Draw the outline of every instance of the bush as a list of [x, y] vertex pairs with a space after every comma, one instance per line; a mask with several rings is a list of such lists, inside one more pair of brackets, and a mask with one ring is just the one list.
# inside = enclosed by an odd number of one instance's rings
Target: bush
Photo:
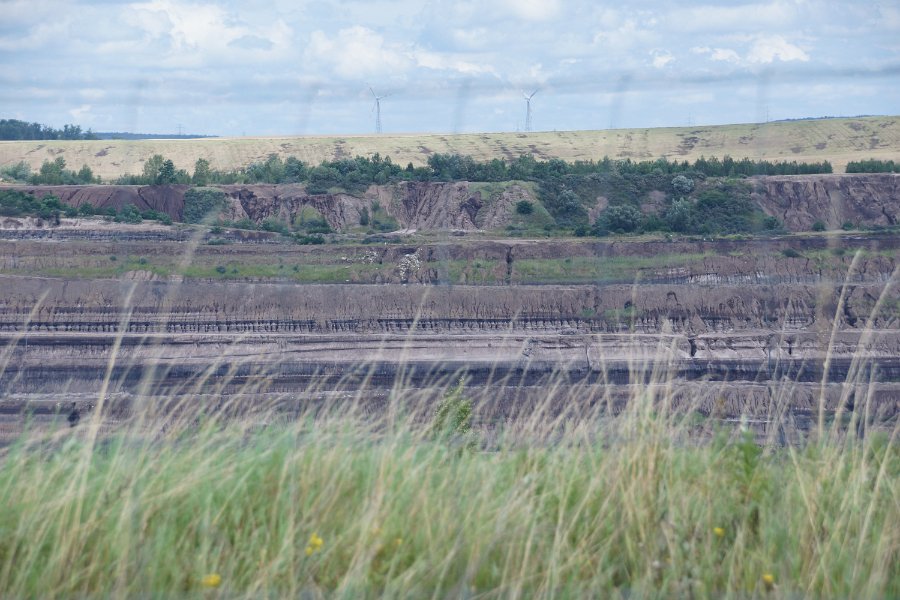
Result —
[[693, 180], [683, 175], [678, 175], [672, 179], [671, 184], [676, 193], [683, 195], [690, 194], [694, 188], [694, 184]]
[[620, 205], [607, 208], [599, 217], [595, 226], [597, 230], [605, 230], [620, 233], [625, 233], [637, 231], [640, 228], [644, 218], [640, 210], [630, 205]]
[[295, 243], [302, 245], [317, 245], [325, 243], [325, 239], [320, 235], [315, 235], [295, 234], [293, 240], [294, 238]]
[[842, 225], [842, 229], [846, 231], [850, 231], [855, 229], [857, 227], [850, 221], [845, 221]]
[[260, 227], [263, 231], [274, 232], [286, 235], [290, 233], [288, 226], [283, 222], [273, 217], [269, 217], [261, 223]]
[[130, 224], [139, 224], [143, 221], [140, 211], [133, 205], [129, 204], [120, 211], [117, 217], [119, 221]]
[[27, 182], [31, 176], [31, 171], [30, 166], [23, 161], [21, 161], [14, 165], [5, 166], [0, 169], [0, 175], [6, 178], [21, 182]]
[[816, 220], [812, 225], [812, 231], [817, 232], [822, 232], [826, 231], [826, 226], [823, 221], [819, 220]]
[[221, 190], [202, 188], [196, 188], [186, 191], [184, 198], [184, 214], [183, 219], [185, 223], [200, 223], [207, 220], [213, 220], [225, 206], [225, 195]]
[[796, 250], [792, 248], [787, 248], [781, 251], [782, 255], [788, 258], [799, 258], [803, 256]]
[[516, 205], [515, 209], [517, 214], [522, 215], [529, 215], [533, 213], [534, 209], [533, 203], [527, 200], [520, 200]]

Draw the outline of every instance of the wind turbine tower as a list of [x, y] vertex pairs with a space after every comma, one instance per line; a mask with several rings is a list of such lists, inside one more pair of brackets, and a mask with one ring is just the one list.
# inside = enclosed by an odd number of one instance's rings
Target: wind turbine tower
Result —
[[372, 110], [376, 113], [376, 133], [382, 133], [382, 127], [380, 109], [380, 101], [389, 95], [381, 96], [377, 95], [374, 90], [370, 87], [370, 91], [374, 97], [375, 103]]
[[530, 95], [524, 92], [523, 91], [523, 96], [526, 102], [526, 109], [525, 132], [532, 132], [532, 117], [531, 100], [538, 91], [536, 88]]

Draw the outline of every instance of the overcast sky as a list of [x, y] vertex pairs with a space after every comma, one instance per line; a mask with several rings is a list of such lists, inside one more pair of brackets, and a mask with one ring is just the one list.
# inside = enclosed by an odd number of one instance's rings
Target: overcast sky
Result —
[[382, 116], [384, 132], [514, 131], [525, 127], [524, 91], [539, 90], [533, 101], [534, 130], [592, 129], [715, 124], [816, 116], [900, 113], [900, 2], [781, 0], [754, 3], [673, 1], [509, 0], [360, 1], [354, 0], [153, 0], [138, 2], [103, 0], [0, 0], [0, 116], [52, 124], [75, 123], [101, 131], [186, 132], [219, 135], [261, 135], [313, 133], [371, 133], [375, 122], [370, 86], [383, 95]]

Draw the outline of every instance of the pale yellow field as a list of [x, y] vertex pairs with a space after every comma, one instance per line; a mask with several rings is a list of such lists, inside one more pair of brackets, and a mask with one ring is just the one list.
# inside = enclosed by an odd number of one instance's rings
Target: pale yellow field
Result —
[[105, 179], [142, 172], [143, 161], [154, 154], [162, 154], [190, 172], [197, 158], [205, 158], [217, 169], [232, 169], [265, 159], [268, 155], [293, 156], [312, 164], [328, 159], [378, 153], [404, 165], [409, 162], [421, 166], [431, 153], [458, 152], [481, 160], [495, 158], [513, 159], [524, 153], [532, 153], [538, 158], [559, 158], [570, 161], [609, 158], [643, 160], [664, 157], [681, 160], [726, 155], [774, 160], [831, 161], [836, 172], [842, 172], [848, 161], [871, 158], [900, 160], [900, 116], [891, 116], [694, 127], [520, 133], [369, 135], [361, 136], [324, 136], [121, 141], [117, 140], [0, 142], [0, 167], [24, 160], [35, 170], [47, 159], [63, 156], [69, 168], [77, 169], [86, 164]]

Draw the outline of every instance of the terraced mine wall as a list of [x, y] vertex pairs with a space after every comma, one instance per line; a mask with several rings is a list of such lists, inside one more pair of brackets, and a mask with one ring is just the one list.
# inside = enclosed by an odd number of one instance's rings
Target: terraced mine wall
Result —
[[[785, 235], [762, 239], [550, 240], [478, 239], [481, 234], [400, 237], [394, 243], [299, 246], [268, 232], [211, 231], [198, 226], [126, 225], [87, 219], [64, 219], [54, 228], [29, 217], [0, 219], [0, 419], [21, 419], [24, 413], [55, 415], [63, 397], [89, 411], [108, 378], [109, 407], [125, 414], [136, 406], [163, 406], [188, 398], [214, 405], [236, 398], [249, 405], [275, 404], [287, 412], [338, 398], [381, 411], [402, 391], [433, 400], [462, 377], [482, 419], [504, 419], [548, 405], [555, 412], [571, 406], [603, 406], [614, 413], [638, 391], [665, 389], [677, 403], [710, 418], [767, 420], [786, 411], [803, 427], [823, 406], [832, 417], [843, 411], [865, 410], [870, 419], [895, 420], [900, 412], [900, 299], [897, 284], [900, 237], [893, 232]], [[506, 201], [488, 203], [465, 183], [371, 188], [364, 198], [336, 195], [308, 196], [300, 186], [235, 186], [227, 188], [232, 214], [262, 220], [313, 205], [337, 227], [353, 225], [356, 211], [378, 200], [406, 228], [471, 230], [502, 221], [502, 210], [528, 188], [513, 189]], [[769, 177], [756, 182], [755, 202], [794, 229], [809, 229], [812, 220], [891, 226], [899, 212], [896, 176]], [[164, 210], [179, 219], [185, 188], [90, 187], [32, 188], [35, 194], [54, 192], [68, 203]]]
[[[785, 409], [809, 420], [823, 398], [829, 411], [839, 410], [858, 393], [870, 398], [871, 413], [891, 417], [900, 407], [900, 337], [897, 309], [900, 296], [883, 282], [865, 281], [846, 287], [836, 284], [672, 284], [573, 286], [312, 285], [114, 280], [55, 280], [4, 276], [0, 310], [0, 348], [4, 348], [5, 369], [0, 379], [6, 410], [15, 411], [30, 403], [48, 408], [63, 395], [91, 405], [104, 377], [111, 376], [113, 395], [123, 407], [136, 400], [145, 384], [163, 399], [192, 391], [201, 380], [223, 397], [236, 396], [257, 401], [274, 396], [293, 407], [330, 393], [366, 387], [366, 401], [382, 407], [399, 381], [415, 390], [442, 389], [462, 374], [486, 410], [503, 414], [543, 403], [552, 388], [559, 403], [608, 401], [620, 407], [637, 384], [672, 381], [679, 396], [705, 414], [734, 418], [749, 414], [761, 419]], [[869, 392], [847, 390], [874, 381]], [[887, 310], [874, 310], [880, 296]]]
[[[489, 197], [468, 182], [403, 182], [384, 186], [371, 185], [365, 193], [358, 196], [343, 193], [329, 194], [309, 194], [302, 184], [268, 185], [228, 185], [215, 187], [225, 193], [228, 203], [222, 218], [233, 221], [247, 218], [259, 224], [270, 217], [290, 222], [305, 207], [315, 208], [335, 231], [358, 226], [364, 211], [371, 212], [376, 202], [404, 228], [421, 230], [448, 229], [468, 230], [501, 228], [509, 222], [518, 201], [535, 201], [529, 186], [510, 184], [499, 194]], [[830, 175], [769, 176], [750, 178], [753, 199], [764, 212], [779, 218], [790, 231], [808, 231], [817, 220], [833, 230], [848, 222], [861, 226], [896, 226], [900, 212], [900, 174], [836, 174]], [[39, 198], [53, 193], [70, 206], [79, 206], [86, 203], [96, 207], [120, 209], [131, 204], [142, 210], [153, 210], [167, 214], [175, 220], [183, 220], [184, 194], [191, 186], [17, 186]]]

